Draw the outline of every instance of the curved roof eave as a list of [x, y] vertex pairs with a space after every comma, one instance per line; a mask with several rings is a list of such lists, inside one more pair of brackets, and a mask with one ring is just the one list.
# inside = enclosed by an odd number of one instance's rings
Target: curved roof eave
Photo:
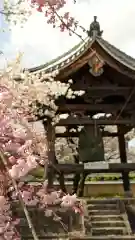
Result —
[[67, 52], [59, 56], [51, 61], [47, 62], [46, 64], [40, 65], [40, 66], [27, 69], [24, 69], [30, 72], [30, 73], [34, 72], [32, 73], [38, 73], [42, 71], [46, 71], [46, 72], [50, 71], [49, 72], [53, 70], [57, 70], [62, 68], [66, 66], [70, 63], [70, 60], [74, 60], [75, 58], [75, 56], [80, 56], [80, 55], [85, 49], [89, 44], [91, 41], [89, 37], [88, 37], [83, 41], [82, 41]]
[[128, 55], [119, 49], [112, 45], [108, 42], [102, 38], [98, 37], [97, 36], [96, 40], [103, 49], [111, 56], [113, 57], [111, 58], [115, 58], [114, 59], [122, 64], [132, 70], [135, 71], [135, 59], [132, 57]]
[[119, 62], [123, 65], [130, 69], [130, 70], [135, 71], [135, 59], [131, 57], [114, 46], [102, 38], [101, 37], [97, 37], [93, 39], [91, 39], [88, 37], [83, 41], [82, 41], [70, 50], [67, 52], [47, 63], [43, 65], [40, 65], [40, 66], [28, 69], [24, 69], [32, 73], [39, 73], [43, 72], [46, 73], [51, 72], [57, 70], [61, 70], [67, 67], [81, 56], [87, 49], [91, 47], [95, 40], [99, 45], [100, 45], [102, 49], [106, 51], [112, 58]]

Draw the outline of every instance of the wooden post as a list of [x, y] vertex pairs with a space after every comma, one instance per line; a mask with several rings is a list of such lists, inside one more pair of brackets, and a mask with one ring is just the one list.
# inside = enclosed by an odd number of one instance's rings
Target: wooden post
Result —
[[56, 136], [55, 132], [55, 128], [52, 124], [51, 119], [48, 119], [47, 122], [45, 122], [43, 121], [44, 128], [46, 132], [46, 136], [48, 153], [48, 159], [50, 166], [50, 167], [47, 171], [48, 186], [48, 190], [52, 188], [53, 186], [54, 178], [56, 173], [60, 174], [59, 175], [58, 180], [60, 184], [60, 186], [63, 192], [66, 193], [67, 191], [65, 186], [64, 177], [64, 173], [60, 172], [61, 171], [56, 172], [56, 168], [57, 168], [58, 161], [55, 154], [55, 140]]
[[[55, 130], [52, 124], [51, 119], [48, 119], [46, 125], [44, 124], [46, 131], [46, 135], [48, 147], [48, 160], [50, 164], [55, 165], [55, 158], [56, 160], [55, 155]], [[52, 188], [53, 187], [54, 175], [54, 171], [53, 167], [49, 170], [48, 175], [48, 189]]]
[[[122, 130], [123, 127], [118, 125], [118, 133], [119, 147], [119, 151], [120, 155], [121, 163], [127, 163], [127, 157], [126, 152], [125, 139], [124, 134], [122, 132], [123, 128]], [[130, 186], [129, 173], [127, 172], [122, 172], [123, 185], [124, 189], [126, 195], [130, 194]]]

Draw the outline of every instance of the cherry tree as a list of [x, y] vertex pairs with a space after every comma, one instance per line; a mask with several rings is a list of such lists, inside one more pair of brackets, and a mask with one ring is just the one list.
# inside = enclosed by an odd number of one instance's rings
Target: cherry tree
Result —
[[[48, 210], [48, 205], [58, 205], [67, 209], [71, 208], [73, 211], [82, 213], [82, 208], [75, 195], [64, 194], [61, 190], [57, 191], [53, 189], [48, 192], [47, 184], [47, 180], [45, 180], [40, 188], [35, 192], [33, 187], [29, 187], [25, 188], [23, 182], [22, 178], [34, 169], [38, 168], [41, 163], [46, 168], [48, 164], [47, 151], [47, 147], [45, 144], [45, 138], [42, 146], [40, 136], [37, 136], [35, 132], [29, 128], [28, 120], [30, 119], [34, 120], [37, 113], [37, 101], [42, 104], [48, 106], [47, 113], [51, 114], [53, 120], [56, 118], [52, 116], [56, 110], [55, 102], [56, 94], [53, 85], [56, 84], [55, 81], [52, 81], [57, 72], [50, 74], [44, 74], [40, 79], [38, 75], [30, 75], [28, 72], [22, 73], [20, 67], [20, 56], [14, 63], [8, 65], [7, 70], [0, 72], [0, 141], [0, 198], [0, 207], [1, 205], [0, 213], [0, 239], [6, 239], [17, 240], [21, 239], [16, 229], [16, 225], [19, 223], [19, 219], [15, 219], [13, 218], [10, 205], [13, 200], [19, 200], [23, 208], [29, 226], [33, 235], [33, 239], [37, 240], [38, 238], [33, 226], [26, 206], [38, 206], [43, 209], [46, 215], [47, 216], [54, 215], [53, 211]], [[57, 86], [63, 91], [69, 86], [61, 85], [58, 81]], [[40, 112], [41, 116], [46, 113]], [[50, 107], [52, 111], [48, 111]]]
[[[47, 116], [51, 117], [54, 124], [57, 120], [55, 115], [57, 108], [55, 104], [56, 94], [56, 88], [60, 89], [59, 94], [65, 92], [69, 88], [70, 82], [66, 85], [53, 81], [53, 78], [56, 76], [57, 72], [46, 75], [47, 74], [42, 74], [39, 79], [39, 73], [32, 75], [27, 72], [20, 72], [18, 61], [7, 67], [6, 71], [2, 72], [0, 76], [0, 109], [1, 113], [0, 134], [0, 156], [2, 165], [1, 170], [1, 188], [3, 189], [3, 193], [1, 193], [1, 202], [0, 236], [5, 239], [19, 240], [20, 238], [15, 226], [19, 223], [19, 219], [13, 219], [10, 204], [12, 200], [18, 199], [23, 207], [28, 224], [32, 232], [34, 240], [38, 239], [27, 210], [26, 206], [30, 205], [39, 206], [44, 209], [46, 215], [51, 214], [53, 215], [53, 211], [48, 213], [47, 206], [51, 204], [58, 204], [62, 207], [71, 208], [76, 212], [82, 213], [82, 208], [75, 195], [70, 196], [69, 194], [65, 195], [61, 190], [48, 192], [47, 182], [45, 181], [39, 191], [33, 194], [33, 188], [29, 188], [26, 190], [20, 182], [22, 178], [42, 164], [46, 170], [48, 164], [46, 140], [44, 136], [40, 136], [29, 128], [28, 120], [36, 120], [36, 118]], [[61, 15], [61, 9], [63, 9], [66, 3], [65, 1], [27, 1], [23, 0], [15, 1], [10, 1], [4, 0], [4, 8], [0, 12], [5, 16], [7, 20], [15, 24], [19, 21], [23, 22], [26, 21], [33, 11], [42, 12], [47, 19], [47, 23], [52, 25], [54, 27], [59, 26], [61, 31], [69, 30], [70, 35], [75, 32], [78, 25], [78, 22], [66, 12]], [[10, 199], [9, 196], [9, 188], [10, 190]]]

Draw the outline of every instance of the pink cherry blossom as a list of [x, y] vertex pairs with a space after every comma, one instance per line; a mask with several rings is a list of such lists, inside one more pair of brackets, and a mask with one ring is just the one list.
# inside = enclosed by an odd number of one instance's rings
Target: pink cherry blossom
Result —
[[5, 197], [4, 196], [0, 196], [0, 206], [1, 210], [5, 207], [6, 201]]
[[61, 206], [70, 207], [74, 206], [75, 202], [76, 204], [77, 198], [76, 194], [72, 195], [68, 195], [70, 194], [67, 195], [62, 197], [62, 201]]
[[[31, 130], [24, 116], [28, 111], [29, 107], [28, 93], [26, 89], [28, 90], [28, 85], [25, 90], [22, 95], [24, 97], [26, 92], [25, 107], [16, 103], [21, 95], [17, 95], [9, 89], [4, 87], [2, 93], [2, 86], [0, 86], [0, 152], [4, 159], [3, 168], [0, 172], [0, 181], [1, 185], [0, 192], [0, 233], [4, 235], [4, 239], [11, 240], [20, 240], [21, 236], [19, 237], [15, 227], [19, 222], [18, 218], [17, 220], [13, 219], [12, 213], [10, 207], [10, 202], [7, 196], [7, 190], [11, 189], [11, 199], [14, 201], [22, 198], [23, 202], [28, 206], [33, 206], [37, 207], [41, 209], [42, 208], [46, 216], [52, 214], [52, 210], [50, 210], [50, 205], [58, 206], [64, 208], [70, 208], [76, 212], [79, 211], [79, 205], [77, 205], [77, 200], [76, 195], [65, 195], [61, 190], [57, 191], [52, 189], [48, 192], [48, 182], [46, 181], [38, 188], [20, 183], [18, 185], [18, 190], [16, 190], [16, 186], [13, 182], [19, 181], [34, 169], [38, 167], [38, 163], [43, 159], [47, 159], [48, 161], [47, 155], [48, 146], [45, 139], [44, 143], [45, 147], [42, 146], [41, 139], [37, 138], [35, 132]], [[59, 217], [57, 217], [53, 212], [54, 220], [60, 221]], [[44, 167], [49, 163], [47, 161], [43, 163]], [[26, 108], [27, 108], [24, 115], [22, 109]], [[9, 81], [5, 81], [8, 86]], [[50, 102], [50, 98], [48, 101]]]
[[10, 156], [8, 159], [8, 160], [12, 165], [16, 163], [17, 160], [16, 159], [14, 156]]

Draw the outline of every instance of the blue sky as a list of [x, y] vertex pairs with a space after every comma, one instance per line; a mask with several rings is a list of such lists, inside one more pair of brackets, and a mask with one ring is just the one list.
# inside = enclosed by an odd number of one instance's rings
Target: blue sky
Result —
[[[0, 49], [2, 49], [5, 57], [9, 60], [13, 59], [16, 55], [19, 50], [24, 53], [23, 61], [22, 62], [23, 66], [28, 67], [36, 66], [44, 63], [56, 57], [71, 48], [81, 40], [75, 36], [69, 37], [68, 33], [62, 33], [57, 29], [53, 29], [51, 25], [46, 24], [46, 20], [43, 15], [36, 12], [29, 18], [23, 29], [21, 28], [19, 24], [15, 27], [11, 26], [11, 32], [8, 31], [5, 23], [2, 16], [0, 16], [0, 27], [5, 29], [7, 33], [0, 33]], [[78, 0], [76, 5], [73, 4], [73, 0], [68, 0], [67, 11], [70, 11], [73, 16], [79, 21], [81, 25], [88, 29], [94, 15], [97, 15], [104, 33], [103, 37], [110, 42], [130, 55], [135, 57], [135, 26], [134, 22], [135, 10], [135, 0], [115, 0], [111, 1], [105, 0]], [[1, 55], [0, 62], [0, 66], [1, 68], [4, 64], [5, 59]]]

